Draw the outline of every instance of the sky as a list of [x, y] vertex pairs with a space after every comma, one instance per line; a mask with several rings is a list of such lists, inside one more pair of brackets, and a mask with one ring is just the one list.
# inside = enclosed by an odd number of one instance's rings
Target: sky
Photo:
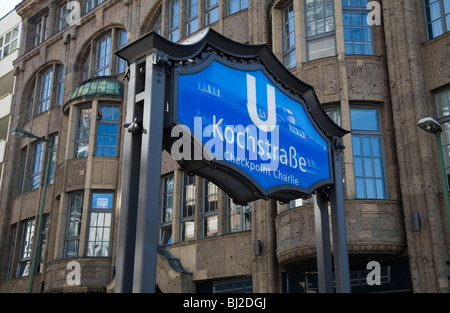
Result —
[[15, 8], [15, 6], [21, 2], [23, 0], [0, 0], [0, 18], [4, 17], [5, 15]]

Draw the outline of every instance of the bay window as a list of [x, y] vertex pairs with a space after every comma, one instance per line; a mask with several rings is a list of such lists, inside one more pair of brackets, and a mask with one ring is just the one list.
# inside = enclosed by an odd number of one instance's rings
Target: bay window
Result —
[[334, 9], [333, 0], [305, 0], [305, 14], [307, 50], [307, 55], [308, 61], [330, 56], [336, 55], [335, 30]]
[[367, 8], [368, 0], [361, 0], [357, 1], [353, 0], [343, 0], [343, 16], [344, 30], [345, 50], [346, 54], [357, 54], [372, 55], [374, 54], [373, 41], [373, 33], [372, 26], [368, 24], [367, 19], [369, 12]]
[[356, 196], [360, 199], [386, 199], [385, 167], [384, 163], [383, 142], [382, 130], [381, 129], [378, 109], [369, 107], [355, 107], [350, 109], [351, 120], [353, 153], [356, 189]]
[[91, 208], [89, 226], [87, 248], [87, 257], [108, 257], [110, 254], [110, 243], [112, 224], [113, 194], [110, 192], [93, 192], [92, 197]]
[[83, 206], [83, 192], [72, 192], [69, 196], [67, 216], [66, 229], [64, 241], [64, 248], [63, 257], [64, 259], [77, 258], [78, 256], [78, 252], [80, 236], [81, 225], [81, 221]]

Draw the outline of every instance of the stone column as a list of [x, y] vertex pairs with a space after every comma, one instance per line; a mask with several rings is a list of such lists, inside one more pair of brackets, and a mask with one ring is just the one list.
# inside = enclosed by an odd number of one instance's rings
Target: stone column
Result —
[[[395, 135], [398, 158], [399, 176], [406, 232], [412, 284], [414, 292], [449, 292], [446, 263], [446, 252], [443, 228], [437, 194], [441, 189], [436, 161], [437, 156], [434, 138], [417, 127], [418, 120], [429, 115], [431, 106], [427, 106], [426, 93], [424, 86], [421, 53], [421, 40], [418, 36], [418, 25], [423, 26], [416, 18], [417, 9], [423, 9], [422, 1], [400, 0], [398, 1], [383, 1], [383, 11], [387, 58]], [[422, 222], [422, 230], [418, 232], [413, 231], [413, 211], [418, 211]]]

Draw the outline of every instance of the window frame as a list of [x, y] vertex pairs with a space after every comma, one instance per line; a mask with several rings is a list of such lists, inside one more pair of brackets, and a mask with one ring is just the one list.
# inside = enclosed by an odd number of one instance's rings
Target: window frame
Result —
[[45, 253], [47, 245], [47, 238], [49, 226], [49, 215], [48, 213], [43, 215], [42, 220], [42, 228], [40, 231], [40, 240], [39, 247], [38, 256], [37, 260], [39, 260], [39, 264], [38, 262], [35, 269], [35, 273], [42, 273], [45, 261]]
[[[32, 118], [53, 108], [62, 105], [64, 101], [64, 97], [65, 75], [66, 73], [64, 65], [58, 63], [54, 63], [38, 71], [31, 80], [31, 83], [28, 85], [31, 92], [24, 97], [28, 97], [28, 109], [27, 120], [31, 120]], [[49, 75], [47, 81], [45, 81], [46, 77], [45, 75]]]
[[49, 166], [50, 166], [48, 175], [48, 179], [47, 183], [49, 184], [53, 184], [54, 182], [57, 159], [58, 145], [59, 141], [59, 135], [58, 133], [50, 135], [48, 140], [52, 141], [51, 160]]
[[83, 3], [83, 14], [87, 14], [93, 10], [98, 6], [102, 4], [104, 0], [84, 0]]
[[[304, 8], [305, 32], [306, 50], [306, 54], [307, 62], [312, 61], [319, 59], [324, 57], [315, 58], [311, 58], [310, 53], [311, 51], [310, 44], [319, 41], [317, 40], [324, 39], [329, 38], [329, 39], [333, 38], [334, 46], [334, 53], [330, 56], [334, 56], [337, 54], [336, 31], [335, 5], [333, 0], [323, 0], [329, 2], [332, 6], [331, 11], [332, 9], [333, 25], [333, 30], [323, 32], [323, 33], [312, 35], [308, 35], [308, 21], [306, 0], [304, 0]], [[324, 28], [326, 27], [325, 24], [326, 17], [324, 17]], [[320, 4], [325, 8], [325, 4]], [[315, 24], [318, 19], [314, 19]], [[315, 4], [314, 7], [315, 7], [319, 4]], [[316, 1], [318, 0], [313, 0]]]
[[14, 262], [13, 262], [16, 243], [17, 229], [18, 229], [17, 224], [16, 222], [15, 224], [11, 225], [11, 236], [9, 250], [9, 254], [6, 272], [6, 279], [4, 280], [8, 281], [12, 279], [13, 270], [13, 266]]
[[[90, 204], [90, 208], [88, 226], [87, 236], [86, 241], [86, 256], [94, 258], [106, 258], [111, 256], [111, 241], [113, 229], [113, 215], [115, 196], [113, 191], [96, 190], [91, 193]], [[94, 204], [94, 199], [95, 195], [104, 195], [108, 196], [108, 206], [106, 207], [101, 206], [95, 207]], [[96, 253], [91, 253], [90, 245], [94, 245], [94, 249], [96, 249], [95, 245], [100, 243], [101, 247], [101, 253], [100, 255]], [[97, 240], [98, 230], [100, 227], [102, 230], [101, 235], [105, 237], [105, 233], [106, 229], [108, 233], [106, 236], [108, 237], [106, 241], [104, 237], [102, 237], [103, 240]], [[102, 225], [98, 225], [98, 221], [100, 220], [99, 215], [95, 216], [97, 218], [94, 226], [94, 220], [94, 214], [104, 214]], [[91, 234], [96, 234], [92, 241]], [[107, 215], [109, 215], [109, 226], [108, 224]], [[111, 203], [109, 206], [109, 199], [111, 199]], [[105, 247], [105, 243], [107, 243], [107, 247]], [[106, 252], [106, 254], [102, 253]]]
[[[294, 5], [292, 0], [284, 5], [281, 9], [282, 36], [282, 58], [283, 64], [286, 68], [290, 69], [296, 67], [296, 53], [295, 30], [295, 26]], [[286, 49], [286, 39], [290, 37], [292, 33], [294, 37], [294, 42], [292, 46]], [[285, 19], [285, 12], [290, 10], [291, 5], [292, 7], [292, 18], [287, 21]], [[286, 35], [285, 30], [286, 32], [286, 25], [290, 24], [291, 20], [294, 25], [293, 30]], [[294, 63], [286, 64], [286, 57], [294, 53]]]
[[39, 76], [39, 95], [37, 103], [37, 108], [36, 115], [38, 115], [49, 110], [50, 108], [50, 104], [53, 91], [53, 73], [54, 67], [52, 66], [43, 70]]
[[[115, 103], [105, 102], [99, 102], [98, 107], [98, 112], [102, 112], [101, 119], [97, 118], [96, 128], [95, 143], [95, 152], [94, 156], [101, 157], [118, 157], [119, 153], [119, 140], [120, 140], [119, 136], [120, 134], [119, 130], [120, 118], [120, 105]], [[108, 108], [112, 108], [113, 118], [114, 116], [115, 109], [117, 109], [117, 120], [111, 119], [112, 120], [107, 120], [105, 115], [102, 110], [105, 106], [107, 110]], [[100, 136], [106, 137], [110, 137], [115, 136], [115, 145], [99, 144]], [[107, 134], [105, 133], [100, 133], [100, 126], [103, 125], [116, 126], [116, 133], [114, 134], [111, 132]], [[115, 155], [109, 154], [107, 155], [103, 152], [99, 154], [99, 147], [108, 148], [108, 149], [115, 148]], [[103, 144], [107, 141], [103, 140]]]
[[28, 276], [30, 274], [31, 258], [33, 247], [33, 242], [36, 224], [35, 223], [35, 218], [31, 218], [21, 222], [22, 226], [21, 236], [20, 243], [19, 256], [17, 264], [16, 275], [17, 278]]
[[[227, 16], [229, 16], [237, 13], [248, 8], [248, 0], [226, 0], [227, 10]], [[231, 7], [232, 2], [237, 2], [238, 4], [238, 8], [237, 10], [232, 12], [232, 5]]]
[[[228, 197], [227, 202], [227, 233], [235, 233], [247, 231], [251, 231], [253, 227], [253, 215], [252, 213], [253, 207], [252, 203], [248, 203], [248, 204], [244, 206], [242, 205], [238, 205], [234, 203], [231, 197], [227, 196]], [[239, 215], [239, 228], [232, 228], [232, 224], [231, 218], [236, 215]], [[249, 214], [249, 225], [247, 228], [246, 222], [246, 214]], [[236, 208], [239, 208], [239, 212], [237, 214], [235, 211]]]
[[180, 0], [170, 0], [169, 3], [168, 29], [169, 33], [168, 38], [170, 41], [175, 42], [179, 41], [181, 39], [180, 28], [180, 15], [181, 5]]
[[[198, 31], [199, 29], [199, 16], [198, 12], [199, 8], [199, 1], [202, 1], [200, 0], [186, 0], [186, 15], [185, 28], [186, 36], [188, 36]], [[193, 27], [191, 30], [191, 25], [193, 25]]]
[[35, 20], [34, 26], [33, 37], [33, 48], [37, 47], [38, 46], [46, 40], [48, 39], [48, 21], [49, 15], [50, 14], [46, 13]]
[[65, 67], [62, 65], [56, 65], [56, 78], [53, 85], [55, 86], [55, 99], [54, 99], [52, 107], [57, 107], [62, 105], [64, 100], [64, 94], [65, 74]]
[[[191, 176], [184, 172], [183, 171], [181, 181], [181, 197], [180, 214], [180, 242], [195, 240], [196, 236], [195, 225], [196, 197], [196, 176]], [[187, 224], [194, 229], [191, 237], [186, 236], [187, 232]], [[186, 191], [188, 186], [192, 186], [192, 190], [188, 193], [192, 193], [189, 195], [187, 193]], [[188, 202], [192, 203], [192, 207], [191, 209], [186, 206]], [[187, 196], [194, 197], [191, 199], [187, 199]]]
[[[205, 27], [213, 24], [220, 20], [219, 0], [203, 0], [205, 1], [204, 6], [204, 15]], [[211, 14], [215, 14], [216, 10], [217, 12], [217, 19], [213, 20], [212, 20], [209, 18], [214, 15]], [[214, 3], [211, 5], [210, 1], [216, 1], [216, 3]]]
[[[67, 210], [66, 223], [66, 227], [64, 235], [64, 240], [63, 259], [69, 259], [78, 258], [79, 254], [79, 248], [81, 229], [84, 201], [84, 191], [76, 191], [69, 193], [68, 197]], [[76, 255], [70, 256], [68, 255], [69, 249], [68, 245], [73, 242], [77, 243], [76, 244]], [[71, 221], [71, 217], [73, 208], [75, 210], [79, 210], [79, 212], [74, 212], [75, 214], [79, 214], [78, 220]], [[74, 235], [70, 234], [69, 233], [72, 222], [77, 229]], [[80, 197], [81, 206], [77, 206], [72, 203], [76, 201], [75, 197]]]
[[[219, 215], [218, 217], [219, 205], [219, 190], [218, 186], [211, 182], [205, 179], [202, 179], [202, 237], [204, 238], [216, 236], [218, 235]], [[208, 235], [208, 225], [210, 220], [216, 218], [216, 227], [215, 231]], [[213, 189], [215, 189], [215, 193], [209, 193], [209, 184], [212, 184]], [[211, 202], [215, 202], [215, 207], [211, 207]], [[214, 200], [210, 201], [210, 199], [215, 197], [215, 201]]]
[[[77, 114], [76, 128], [75, 130], [73, 158], [75, 159], [87, 157], [89, 153], [89, 140], [92, 124], [92, 106], [91, 104], [87, 104], [78, 107]], [[85, 138], [81, 138], [83, 139], [78, 138], [80, 128], [81, 114], [82, 110], [90, 110], [90, 111], [87, 116], [89, 116], [89, 135]], [[87, 144], [87, 148], [86, 155], [80, 156], [78, 154], [78, 150], [77, 145], [86, 142]]]
[[19, 174], [18, 191], [18, 195], [19, 195], [23, 194], [26, 183], [26, 177], [27, 159], [28, 151], [26, 146], [25, 148], [21, 149], [20, 154], [20, 167]]
[[68, 26], [67, 21], [67, 16], [68, 12], [67, 7], [68, 2], [63, 2], [65, 3], [60, 4], [58, 8], [58, 20], [57, 18], [58, 26], [58, 31], [60, 31], [64, 29]]
[[[173, 201], [175, 181], [175, 177], [174, 173], [170, 173], [161, 177], [161, 194], [160, 217], [160, 245], [169, 245], [173, 243], [173, 233], [172, 229], [173, 217], [174, 202]], [[171, 179], [171, 185], [169, 182]]]
[[[351, 111], [354, 109], [359, 109], [376, 110], [377, 118], [377, 126], [378, 130], [366, 130], [354, 129], [351, 124], [353, 153], [352, 155], [354, 168], [355, 190], [357, 199], [380, 200], [384, 200], [389, 199], [386, 163], [386, 158], [384, 140], [380, 108], [378, 105], [369, 105], [358, 104], [356, 105], [351, 105], [350, 110], [350, 121], [351, 119]], [[372, 161], [373, 171], [375, 174], [375, 166], [373, 162], [373, 159], [377, 158], [381, 159], [382, 172], [383, 188], [383, 197], [378, 197], [377, 192], [376, 181], [374, 185], [375, 191], [375, 197], [371, 198], [367, 197], [367, 187], [366, 182], [367, 178], [376, 180], [376, 179], [381, 177], [371, 176], [365, 176], [365, 170], [364, 157], [372, 159]], [[355, 136], [364, 137], [370, 137], [371, 149], [373, 149], [372, 138], [377, 137], [379, 140], [380, 156], [374, 156], [372, 152], [369, 156], [363, 155], [355, 154], [354, 140]], [[359, 157], [362, 158], [362, 166], [363, 176], [357, 176], [355, 157]], [[362, 178], [364, 181], [364, 197], [358, 196], [358, 191], [357, 178]]]
[[[449, 11], [447, 14], [445, 11], [445, 5], [444, 0], [437, 0], [435, 1], [439, 3], [439, 8], [440, 18], [436, 19], [433, 21], [429, 21], [428, 12], [428, 8], [432, 6], [429, 3], [427, 6], [427, 0], [423, 0], [423, 10], [425, 29], [427, 40], [430, 41], [441, 36], [450, 31], [450, 6], [449, 9], [448, 7]], [[440, 20], [440, 25], [442, 28], [442, 33], [438, 35], [434, 36], [433, 34], [430, 34], [430, 28], [433, 23], [437, 21]], [[448, 16], [448, 20], [447, 22], [447, 18]]]
[[[343, 26], [344, 30], [344, 45], [346, 46], [348, 41], [352, 43], [353, 52], [349, 53], [345, 47], [345, 55], [375, 55], [374, 32], [373, 25], [367, 25], [367, 15], [365, 23], [363, 20], [363, 13], [370, 13], [370, 9], [367, 9], [367, 5], [368, 1], [364, 0], [367, 4], [364, 6], [350, 6], [352, 5], [346, 6], [342, 5], [343, 18], [344, 24]], [[353, 13], [357, 13], [361, 14], [361, 24], [365, 25], [360, 25], [354, 26], [352, 18], [350, 20], [351, 25], [345, 25], [345, 15], [347, 12], [351, 14]], [[346, 28], [350, 28], [351, 30], [360, 28], [361, 32], [361, 41], [357, 41], [353, 40], [353, 35], [354, 35], [353, 31], [351, 32], [352, 38], [350, 41], [346, 40], [345, 32]], [[364, 37], [363, 32], [364, 29], [370, 29], [370, 41], [364, 41]], [[356, 43], [361, 43], [362, 47], [362, 53], [355, 53], [354, 44]], [[371, 53], [369, 54], [364, 52], [364, 47], [365, 43], [370, 43], [370, 47]]]
[[[20, 42], [21, 29], [21, 25], [19, 24], [12, 28], [6, 32], [0, 38], [0, 59], [2, 59], [6, 57], [11, 54], [19, 48]], [[8, 51], [5, 55], [5, 50], [7, 46], [8, 47]], [[7, 39], [8, 35], [10, 35], [8, 42]], [[14, 36], [16, 32], [16, 36], [14, 38]]]
[[[99, 37], [95, 42], [95, 50], [94, 52], [95, 56], [95, 60], [93, 73], [93, 77], [110, 76], [111, 72], [111, 62], [112, 40], [112, 32], [108, 32]], [[105, 46], [102, 44], [105, 43]]]
[[[446, 156], [446, 149], [450, 149], [450, 138], [448, 138], [448, 143], [446, 143], [446, 124], [448, 124], [450, 129], [450, 86], [443, 87], [445, 88], [440, 88], [433, 93], [433, 101], [435, 109], [436, 121], [440, 124], [442, 128], [441, 141], [444, 158], [444, 164], [447, 178], [446, 180], [447, 184], [447, 188], [450, 192], [450, 164], [447, 164], [445, 156]], [[437, 97], [441, 94], [447, 94], [448, 99], [449, 103], [448, 110], [449, 108], [449, 114], [441, 116], [440, 111], [438, 107], [438, 102]]]
[[[37, 141], [32, 144], [32, 153], [29, 167], [28, 182], [28, 186], [27, 191], [35, 190], [40, 188], [42, 178], [42, 174], [44, 167], [44, 158], [46, 147], [45, 142], [41, 141]], [[35, 181], [36, 178], [39, 181]]]
[[[119, 27], [111, 27], [100, 33], [94, 38], [86, 44], [86, 49], [82, 52], [81, 61], [79, 67], [79, 74], [78, 78], [83, 82], [87, 81], [87, 80], [101, 76], [115, 76], [124, 74], [126, 71], [126, 62], [114, 54], [114, 51], [120, 48], [123, 43], [122, 40], [126, 39], [128, 43], [128, 33], [126, 29]], [[107, 39], [107, 43], [105, 47], [106, 51], [102, 52], [102, 48], [100, 44], [103, 39]], [[101, 62], [100, 59], [107, 60], [107, 62], [105, 61]], [[123, 36], [124, 32], [127, 36]]]

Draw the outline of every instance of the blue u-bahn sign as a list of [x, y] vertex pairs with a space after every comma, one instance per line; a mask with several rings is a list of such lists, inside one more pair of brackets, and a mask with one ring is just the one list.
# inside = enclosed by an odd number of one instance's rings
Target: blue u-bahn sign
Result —
[[307, 198], [317, 189], [334, 183], [332, 155], [333, 138], [340, 138], [347, 133], [331, 121], [320, 105], [312, 87], [298, 80], [280, 63], [266, 45], [243, 45], [229, 40], [210, 30], [203, 39], [191, 45], [173, 45], [153, 35], [154, 45], [159, 45], [166, 51], [171, 51], [169, 57], [171, 65], [165, 122], [164, 146], [184, 170], [207, 179], [219, 186], [238, 203], [244, 203], [258, 199], [273, 199], [285, 202], [302, 197]]
[[241, 204], [259, 199], [270, 199], [285, 202], [315, 193], [315, 221], [319, 287], [322, 292], [333, 292], [333, 282], [329, 226], [328, 201], [331, 202], [336, 291], [350, 292], [348, 257], [346, 241], [344, 195], [342, 177], [342, 138], [347, 132], [332, 122], [321, 106], [312, 87], [292, 75], [278, 60], [266, 44], [246, 45], [231, 40], [210, 29], [197, 42], [187, 45], [174, 44], [153, 31], [115, 53], [129, 62], [127, 116], [122, 181], [122, 197], [115, 291], [120, 292], [155, 292], [160, 196], [161, 148], [166, 149], [184, 171], [208, 179], [228, 194], [236, 203]]
[[[265, 197], [282, 190], [298, 191], [303, 194], [309, 194], [319, 187], [332, 182], [330, 156], [330, 142], [321, 130], [311, 122], [311, 117], [305, 109], [306, 105], [303, 100], [282, 89], [261, 66], [251, 66], [247, 70], [234, 68], [233, 64], [229, 64], [218, 58], [212, 57], [196, 68], [194, 73], [191, 69], [177, 71], [175, 92], [175, 124], [187, 126], [173, 129], [171, 135], [176, 138], [180, 131], [194, 138], [197, 147], [202, 147], [201, 153], [179, 154], [185, 161], [191, 158], [199, 160], [205, 159], [236, 171], [242, 178], [249, 180]], [[172, 146], [172, 155], [176, 157], [180, 147], [186, 153], [186, 142], [182, 140]]]

